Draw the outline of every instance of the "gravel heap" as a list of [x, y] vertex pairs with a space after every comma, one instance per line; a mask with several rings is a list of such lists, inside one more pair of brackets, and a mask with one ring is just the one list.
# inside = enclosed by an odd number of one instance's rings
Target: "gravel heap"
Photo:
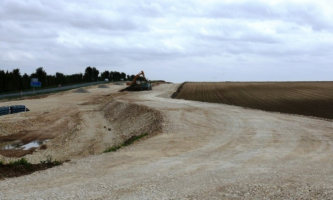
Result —
[[98, 88], [110, 88], [106, 85], [98, 85]]
[[74, 93], [88, 93], [90, 92], [82, 88], [80, 88], [76, 90], [75, 89]]
[[117, 101], [113, 101], [105, 106], [103, 110], [105, 118], [113, 124], [116, 132], [125, 140], [132, 136], [136, 135], [140, 135], [146, 133], [150, 134], [162, 131], [162, 123], [164, 119], [160, 111], [155, 110], [150, 108], [146, 106], [129, 103], [126, 103]]
[[125, 83], [121, 82], [115, 82], [114, 85], [125, 85]]

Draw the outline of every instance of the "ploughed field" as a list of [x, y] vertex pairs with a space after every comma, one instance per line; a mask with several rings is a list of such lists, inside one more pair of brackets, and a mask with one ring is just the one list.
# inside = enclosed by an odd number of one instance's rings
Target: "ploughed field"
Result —
[[322, 118], [333, 119], [333, 82], [187, 82], [182, 84], [178, 90], [173, 96], [173, 98], [191, 100], [214, 103], [220, 103], [239, 106], [256, 109], [293, 114], [297, 114]]

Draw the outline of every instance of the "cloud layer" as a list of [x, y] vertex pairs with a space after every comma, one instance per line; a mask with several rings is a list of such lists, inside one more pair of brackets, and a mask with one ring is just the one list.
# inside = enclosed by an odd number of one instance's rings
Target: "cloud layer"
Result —
[[21, 73], [33, 73], [37, 67], [42, 66], [49, 73], [61, 72], [67, 74], [82, 72], [88, 66], [93, 66], [100, 70], [123, 71], [129, 74], [137, 74], [142, 68], [150, 79], [162, 79], [175, 82], [190, 81], [271, 81], [314, 80], [332, 80], [333, 34], [333, 4], [330, 0], [306, 1], [220, 1], [214, 0], [198, 1], [137, 1], [125, 0], [121, 1], [85, 0], [60, 1], [36, 0], [1, 0], [0, 5], [0, 69], [4, 70], [21, 69]]

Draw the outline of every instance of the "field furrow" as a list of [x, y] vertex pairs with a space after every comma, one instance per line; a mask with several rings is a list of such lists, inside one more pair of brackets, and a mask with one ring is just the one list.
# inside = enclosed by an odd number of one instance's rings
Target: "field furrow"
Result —
[[287, 113], [318, 117], [322, 118], [333, 119], [333, 82], [250, 82], [246, 83], [238, 82], [218, 82], [204, 83], [188, 82], [183, 85], [183, 87], [175, 98], [214, 103], [219, 103], [239, 106], [268, 111]]

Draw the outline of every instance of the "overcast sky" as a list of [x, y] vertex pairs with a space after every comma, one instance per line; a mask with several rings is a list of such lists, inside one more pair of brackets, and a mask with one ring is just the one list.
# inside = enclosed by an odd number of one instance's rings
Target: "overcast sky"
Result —
[[129, 74], [137, 74], [140, 70], [144, 70], [148, 78], [154, 80], [161, 79], [174, 82], [193, 81], [307, 81], [333, 80], [333, 1], [329, 0], [193, 0], [157, 0], [153, 1], [137, 0], [106, 1], [102, 0], [0, 0], [0, 70], [9, 70], [19, 68], [22, 73], [32, 74], [38, 67], [43, 67], [49, 75], [58, 72], [66, 74], [83, 73], [87, 66], [95, 67], [100, 71], [120, 71]]

